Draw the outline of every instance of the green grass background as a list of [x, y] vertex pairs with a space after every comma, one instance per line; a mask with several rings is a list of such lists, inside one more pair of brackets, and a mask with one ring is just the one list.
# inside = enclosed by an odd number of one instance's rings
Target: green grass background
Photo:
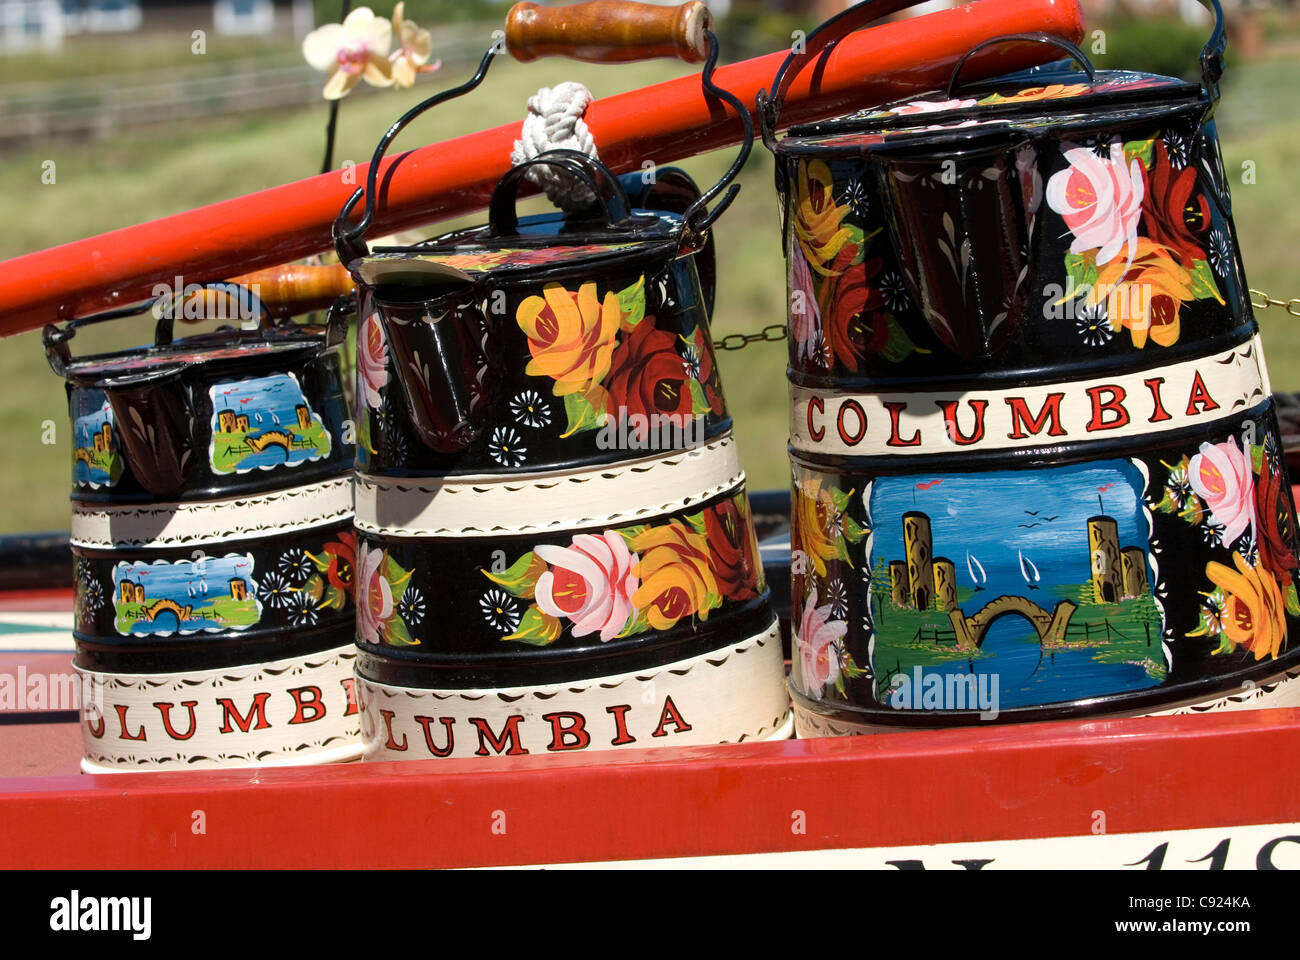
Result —
[[[324, 103], [268, 114], [201, 120], [165, 117], [156, 128], [89, 141], [68, 140], [27, 146], [7, 152], [0, 166], [0, 258], [7, 258], [308, 176], [319, 170], [327, 108]], [[1300, 270], [1295, 265], [1296, 238], [1300, 237], [1300, 189], [1294, 160], [1300, 153], [1300, 126], [1294, 116], [1300, 97], [1300, 68], [1290, 56], [1232, 67], [1218, 116], [1233, 192], [1235, 215], [1250, 283], [1283, 299], [1300, 296]], [[0, 351], [0, 533], [68, 527], [71, 437], [63, 385], [47, 368], [37, 332], [5, 339]], [[759, 145], [741, 177], [741, 196], [717, 226], [719, 285], [714, 337], [784, 321], [784, 274], [770, 156]], [[419, 118], [396, 144], [397, 151], [523, 118], [526, 98], [538, 88], [569, 79], [581, 81], [600, 97], [694, 71], [682, 65], [660, 62], [609, 67], [548, 60], [524, 66], [501, 57], [481, 90]], [[760, 344], [720, 356], [719, 363], [751, 489], [786, 487], [786, 401], [784, 345]], [[383, 130], [404, 108], [470, 72], [462, 63], [422, 80], [413, 91], [380, 90], [343, 102], [335, 163], [366, 160]], [[1300, 321], [1275, 308], [1260, 313], [1274, 388], [1300, 391]], [[77, 353], [134, 345], [150, 336], [146, 323], [115, 323], [76, 337]], [[734, 156], [724, 151], [681, 163], [703, 184], [712, 183]], [[31, 79], [33, 58], [0, 59], [0, 82]], [[57, 183], [41, 184], [42, 163], [56, 161]], [[1255, 164], [1255, 185], [1240, 183], [1245, 161]], [[62, 63], [61, 75], [77, 74], [76, 64]], [[97, 66], [103, 58], [84, 56], [81, 62]], [[43, 443], [53, 422], [55, 443]], [[131, 66], [148, 67], [147, 56]]]

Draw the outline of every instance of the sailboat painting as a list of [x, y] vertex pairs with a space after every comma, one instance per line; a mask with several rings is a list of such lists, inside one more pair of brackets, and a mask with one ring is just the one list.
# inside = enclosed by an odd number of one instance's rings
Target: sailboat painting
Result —
[[316, 461], [328, 456], [332, 447], [331, 436], [318, 413], [313, 412], [295, 375], [290, 372], [213, 385], [209, 390], [212, 407], [211, 438], [209, 453], [212, 468], [215, 474], [245, 473], [255, 469], [269, 470], [279, 466]]
[[1130, 460], [1114, 459], [1044, 468], [944, 474], [922, 488], [909, 476], [874, 478], [869, 495], [870, 653], [876, 703], [894, 707], [894, 678], [935, 675], [941, 679], [989, 675], [990, 686], [996, 679], [1000, 708], [1027, 707], [1151, 688], [1164, 682], [1168, 671], [1163, 612], [1158, 599], [1150, 544], [1152, 521], [1145, 499], [1145, 467]]
[[1028, 589], [1038, 589], [1038, 585], [1041, 578], [1041, 574], [1031, 561], [1025, 557], [1022, 551], [1018, 551], [1020, 570]]

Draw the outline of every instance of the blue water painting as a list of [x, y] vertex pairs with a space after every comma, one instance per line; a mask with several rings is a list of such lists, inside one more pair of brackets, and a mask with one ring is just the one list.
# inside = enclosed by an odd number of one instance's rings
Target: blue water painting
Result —
[[296, 465], [329, 456], [332, 440], [320, 417], [312, 411], [294, 374], [283, 373], [215, 385], [210, 390], [212, 408], [210, 460], [214, 472], [221, 474]]
[[879, 698], [884, 699], [894, 675], [958, 674], [997, 675], [1001, 708], [1034, 706], [1151, 687], [1162, 683], [1168, 666], [1161, 641], [1163, 618], [1151, 591], [1150, 522], [1143, 503], [1145, 479], [1140, 468], [1126, 459], [1040, 469], [878, 478], [868, 498], [872, 536], [869, 562], [875, 574], [871, 614], [874, 630], [872, 657]]
[[253, 575], [254, 558], [246, 554], [170, 562], [121, 562], [113, 569], [114, 597], [117, 631], [122, 634], [167, 636], [172, 634], [246, 629], [260, 620], [262, 609]]
[[81, 391], [78, 402], [81, 412], [73, 420], [73, 478], [76, 485], [95, 487], [114, 486], [120, 477], [122, 463], [112, 410], [103, 391], [99, 390]]

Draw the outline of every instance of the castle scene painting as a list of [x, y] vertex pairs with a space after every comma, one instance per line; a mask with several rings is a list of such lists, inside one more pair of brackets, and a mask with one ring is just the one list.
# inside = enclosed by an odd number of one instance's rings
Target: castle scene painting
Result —
[[115, 485], [121, 477], [123, 462], [111, 408], [103, 391], [87, 391], [82, 402], [88, 405], [98, 404], [97, 409], [75, 418], [73, 425], [73, 478], [76, 485], [95, 488]]
[[1067, 701], [1158, 686], [1169, 669], [1162, 643], [1163, 618], [1153, 595], [1153, 578], [1148, 553], [1150, 522], [1143, 505], [1144, 475], [1131, 461], [1117, 460], [1036, 470], [878, 478], [872, 485], [869, 502], [872, 537], [869, 550], [872, 639], [871, 655], [877, 700], [887, 704], [896, 678], [968, 675], [996, 680], [1001, 709]]
[[122, 562], [114, 570], [115, 626], [119, 634], [167, 636], [171, 634], [246, 629], [261, 619], [262, 608], [253, 578], [253, 557], [244, 554], [167, 562]]
[[213, 410], [210, 453], [212, 470], [218, 474], [240, 473], [318, 460], [329, 455], [332, 444], [330, 435], [318, 415], [313, 413], [296, 378], [291, 374], [282, 373], [213, 386], [210, 391]]

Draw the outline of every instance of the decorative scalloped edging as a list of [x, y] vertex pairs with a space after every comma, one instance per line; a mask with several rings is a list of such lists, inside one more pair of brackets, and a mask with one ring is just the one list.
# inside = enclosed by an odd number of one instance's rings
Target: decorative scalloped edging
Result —
[[[654, 459], [612, 466], [597, 466], [579, 473], [539, 475], [531, 479], [505, 475], [496, 481], [481, 477], [471, 481], [408, 482], [383, 480], [363, 475], [357, 477], [357, 529], [376, 535], [408, 537], [434, 536], [457, 537], [524, 534], [630, 522], [678, 511], [741, 487], [747, 478], [736, 457], [734, 437], [729, 433], [711, 443]], [[448, 525], [435, 522], [397, 526], [379, 523], [374, 516], [381, 501], [403, 499], [434, 517], [455, 514], [471, 504], [486, 517], [500, 512], [502, 503], [527, 503], [534, 514], [544, 498], [577, 490], [600, 502], [639, 502], [636, 507], [613, 512], [558, 516], [547, 520], [485, 525]], [[656, 485], [663, 480], [667, 489], [680, 489], [680, 483], [664, 481], [663, 472], [666, 468], [701, 467], [704, 458], [717, 459], [722, 478], [695, 489], [688, 495], [661, 502], [663, 496], [652, 488], [639, 494], [633, 485], [653, 474]], [[591, 488], [591, 483], [607, 488], [597, 495]], [[573, 503], [565, 496], [561, 503], [572, 511]], [[474, 503], [491, 497], [493, 503]]]
[[[268, 494], [213, 501], [183, 502], [146, 506], [96, 507], [74, 502], [71, 542], [73, 546], [93, 549], [156, 548], [206, 544], [268, 536], [345, 520], [352, 514], [352, 479], [350, 475], [306, 486], [287, 489]], [[166, 520], [161, 532], [151, 536], [142, 536], [132, 529], [133, 525], [155, 524], [160, 520]], [[321, 512], [321, 498], [333, 496], [337, 502]], [[94, 527], [124, 528], [110, 536]], [[198, 528], [169, 534], [167, 530], [181, 528], [193, 524]]]
[[1240, 693], [1220, 697], [1213, 700], [1184, 705], [1167, 710], [1155, 712], [1149, 715], [1173, 715], [1199, 713], [1224, 710], [1245, 710], [1300, 706], [1300, 668], [1295, 668], [1269, 682], [1260, 683]]

